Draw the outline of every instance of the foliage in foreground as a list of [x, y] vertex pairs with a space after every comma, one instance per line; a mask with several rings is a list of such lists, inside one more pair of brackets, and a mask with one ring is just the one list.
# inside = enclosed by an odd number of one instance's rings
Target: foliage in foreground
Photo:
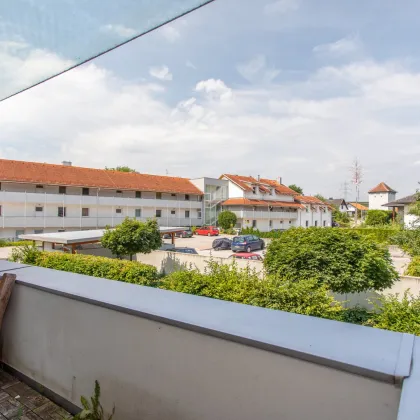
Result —
[[403, 250], [409, 254], [413, 257], [420, 256], [420, 228], [416, 228], [412, 229], [408, 229], [402, 230], [398, 232], [391, 238], [391, 242], [399, 246]]
[[148, 286], [156, 286], [158, 282], [158, 274], [156, 268], [146, 264], [124, 260], [114, 259], [89, 255], [71, 254], [67, 254], [59, 252], [41, 252], [33, 247], [27, 247], [23, 248], [16, 248], [12, 254], [11, 261], [34, 265], [41, 267], [76, 273], [96, 277]]
[[84, 396], [81, 397], [81, 403], [83, 408], [81, 412], [74, 417], [74, 419], [79, 420], [112, 420], [115, 413], [115, 406], [113, 407], [112, 414], [106, 417], [102, 406], [100, 402], [100, 387], [99, 383], [96, 379], [95, 382], [94, 395], [90, 399], [90, 401]]
[[226, 230], [232, 228], [236, 225], [237, 220], [237, 216], [233, 212], [225, 210], [218, 215], [218, 226]]
[[363, 227], [343, 229], [343, 230], [352, 232], [356, 232], [360, 235], [371, 239], [380, 244], [389, 244], [393, 242], [394, 237], [398, 231], [398, 227], [390, 225], [387, 227], [383, 226], [379, 227]]
[[348, 227], [350, 224], [350, 219], [349, 215], [345, 212], [342, 212], [336, 208], [334, 208], [332, 213], [333, 219], [336, 222], [341, 226], [344, 227]]
[[392, 286], [398, 278], [398, 274], [394, 269], [389, 251], [372, 240], [361, 236], [357, 232], [347, 231], [331, 228], [292, 228], [282, 234], [281, 239], [272, 241], [268, 247], [264, 263], [267, 272], [299, 282], [309, 279], [315, 279], [333, 292], [342, 293], [360, 292], [370, 290], [380, 291]]
[[409, 276], [420, 277], [420, 256], [417, 256], [412, 259], [407, 268], [405, 274]]
[[124, 221], [113, 229], [107, 228], [101, 240], [101, 243], [103, 247], [108, 249], [115, 255], [120, 258], [126, 255], [129, 255], [131, 261], [133, 254], [138, 253], [148, 253], [159, 248], [162, 244], [162, 241], [158, 224], [156, 220], [148, 220], [145, 222], [141, 222], [127, 217]]
[[392, 219], [392, 212], [387, 210], [369, 210], [368, 209], [367, 214], [365, 221], [365, 225], [368, 226], [377, 226], [390, 224]]
[[0, 239], [0, 248], [5, 247], [9, 247], [22, 246], [30, 244], [32, 242], [23, 240], [21, 241], [10, 241], [2, 239]]
[[204, 274], [195, 269], [175, 272], [162, 279], [159, 287], [163, 289], [250, 305], [331, 319], [341, 319], [342, 306], [329, 294], [326, 286], [320, 286], [316, 280], [308, 280], [304, 282], [295, 282], [283, 279], [276, 276], [271, 276], [261, 279], [256, 271], [247, 268], [239, 269], [235, 264], [229, 265], [220, 265], [210, 260], [207, 272]]

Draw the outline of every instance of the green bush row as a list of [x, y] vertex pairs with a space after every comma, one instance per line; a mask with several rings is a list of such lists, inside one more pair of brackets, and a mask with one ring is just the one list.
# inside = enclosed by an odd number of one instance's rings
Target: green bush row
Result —
[[266, 232], [262, 232], [257, 229], [249, 228], [243, 228], [241, 231], [241, 235], [253, 235], [257, 236], [261, 238], [268, 238], [275, 239], [280, 238], [283, 233], [283, 231], [278, 231], [272, 232], [274, 231]]
[[376, 228], [343, 228], [339, 230], [350, 232], [356, 232], [360, 235], [371, 239], [378, 243], [383, 244], [390, 244], [393, 242], [392, 239], [397, 233], [396, 229]]
[[24, 245], [30, 244], [30, 241], [23, 241], [25, 240], [19, 241], [9, 241], [2, 239], [0, 239], [0, 248], [5, 247], [23, 246]]
[[420, 277], [420, 256], [417, 256], [412, 259], [407, 268], [405, 274], [409, 276]]
[[41, 252], [30, 246], [20, 248], [16, 248], [12, 254], [11, 260], [27, 264], [32, 264], [41, 267], [76, 273], [96, 277], [149, 286], [157, 286], [158, 282], [158, 274], [156, 268], [152, 266], [138, 262], [100, 257], [89, 255], [73, 254], [69, 254], [58, 252]]

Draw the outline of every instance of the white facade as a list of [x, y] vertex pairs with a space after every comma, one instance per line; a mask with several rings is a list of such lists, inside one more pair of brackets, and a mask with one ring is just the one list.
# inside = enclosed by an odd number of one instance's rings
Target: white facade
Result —
[[387, 209], [382, 206], [385, 204], [396, 200], [396, 193], [394, 192], [383, 192], [373, 193], [369, 193], [369, 210], [385, 210]]
[[202, 197], [198, 195], [173, 193], [161, 193], [142, 191], [120, 191], [108, 189], [73, 187], [65, 187], [65, 194], [59, 194], [63, 187], [48, 185], [38, 186], [28, 183], [2, 182], [0, 194], [0, 238], [15, 238], [22, 234], [54, 232], [58, 230], [74, 230], [103, 228], [107, 226], [113, 227], [122, 221], [128, 216], [144, 221], [150, 218], [156, 218], [161, 226], [194, 226], [202, 224]]

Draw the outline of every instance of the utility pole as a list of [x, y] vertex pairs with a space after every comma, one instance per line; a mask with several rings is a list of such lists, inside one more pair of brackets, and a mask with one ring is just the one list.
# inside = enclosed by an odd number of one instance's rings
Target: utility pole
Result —
[[[359, 201], [360, 187], [361, 182], [362, 184], [363, 176], [363, 168], [359, 161], [357, 157], [356, 157], [351, 168], [350, 167], [352, 178], [352, 182], [355, 186], [356, 190], [356, 203], [357, 205]], [[355, 224], [357, 227], [358, 215], [358, 210], [356, 207], [355, 216]]]
[[346, 180], [342, 185], [340, 189], [340, 190], [343, 194], [345, 202], [346, 201], [347, 201], [348, 194], [351, 190], [351, 188], [348, 182]]

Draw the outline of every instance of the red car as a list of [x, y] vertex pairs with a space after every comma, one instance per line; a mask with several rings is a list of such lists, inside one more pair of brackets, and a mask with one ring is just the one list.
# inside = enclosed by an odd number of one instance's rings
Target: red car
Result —
[[196, 229], [196, 235], [213, 236], [217, 236], [219, 235], [219, 231], [216, 227], [212, 226], [204, 226]]
[[261, 255], [254, 253], [242, 253], [240, 254], [233, 254], [228, 258], [242, 259], [260, 261], [264, 260], [263, 259]]

